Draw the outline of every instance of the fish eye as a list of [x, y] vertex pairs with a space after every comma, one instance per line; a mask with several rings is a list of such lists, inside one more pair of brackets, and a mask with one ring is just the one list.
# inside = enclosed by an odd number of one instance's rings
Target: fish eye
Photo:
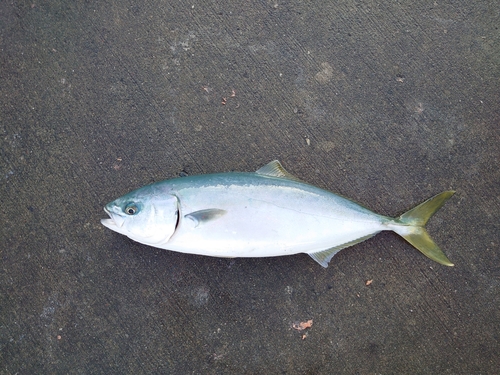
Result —
[[128, 204], [125, 208], [125, 210], [124, 210], [127, 215], [134, 215], [139, 211], [138, 207], [134, 204]]

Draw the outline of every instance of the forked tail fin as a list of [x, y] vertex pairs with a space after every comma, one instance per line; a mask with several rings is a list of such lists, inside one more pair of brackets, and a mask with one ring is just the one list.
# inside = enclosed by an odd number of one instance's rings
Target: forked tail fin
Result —
[[455, 192], [453, 191], [445, 191], [431, 198], [405, 213], [396, 219], [394, 219], [394, 224], [393, 230], [404, 238], [427, 257], [443, 265], [450, 266], [454, 265], [446, 256], [434, 242], [426, 231], [425, 226], [430, 217], [441, 208], [444, 204]]

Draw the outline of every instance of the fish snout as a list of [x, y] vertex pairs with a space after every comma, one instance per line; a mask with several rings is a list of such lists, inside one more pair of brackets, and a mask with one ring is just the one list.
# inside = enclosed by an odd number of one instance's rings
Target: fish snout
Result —
[[108, 207], [108, 205], [104, 207], [104, 211], [108, 214], [110, 218], [108, 219], [101, 219], [102, 224], [110, 229], [114, 229], [111, 227], [122, 227], [125, 221], [125, 219], [120, 215], [115, 212], [111, 212], [114, 211]]

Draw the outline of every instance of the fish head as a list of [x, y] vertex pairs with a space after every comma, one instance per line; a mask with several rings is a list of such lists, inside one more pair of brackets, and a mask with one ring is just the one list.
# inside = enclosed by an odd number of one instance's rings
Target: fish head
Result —
[[148, 187], [136, 190], [109, 203], [104, 207], [104, 211], [108, 214], [110, 218], [101, 220], [102, 224], [113, 231], [123, 234], [136, 241], [145, 244], [158, 247], [160, 245], [167, 242], [173, 234], [178, 224], [179, 212], [179, 206], [177, 197], [173, 195], [157, 193]]

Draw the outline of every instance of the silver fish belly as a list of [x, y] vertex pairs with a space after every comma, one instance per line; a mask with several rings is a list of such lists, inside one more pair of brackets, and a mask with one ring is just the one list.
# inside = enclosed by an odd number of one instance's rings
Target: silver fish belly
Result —
[[103, 225], [138, 242], [159, 248], [193, 254], [223, 257], [266, 257], [306, 253], [325, 268], [333, 256], [342, 249], [368, 239], [383, 230], [391, 230], [401, 235], [426, 256], [444, 265], [453, 265], [428, 235], [425, 229], [426, 221], [455, 193], [451, 191], [443, 192], [397, 218], [379, 215], [345, 198], [301, 181], [287, 172], [278, 161], [273, 161], [252, 174], [235, 172], [185, 177], [167, 180], [143, 187], [115, 200], [104, 207], [110, 218], [101, 220]]

